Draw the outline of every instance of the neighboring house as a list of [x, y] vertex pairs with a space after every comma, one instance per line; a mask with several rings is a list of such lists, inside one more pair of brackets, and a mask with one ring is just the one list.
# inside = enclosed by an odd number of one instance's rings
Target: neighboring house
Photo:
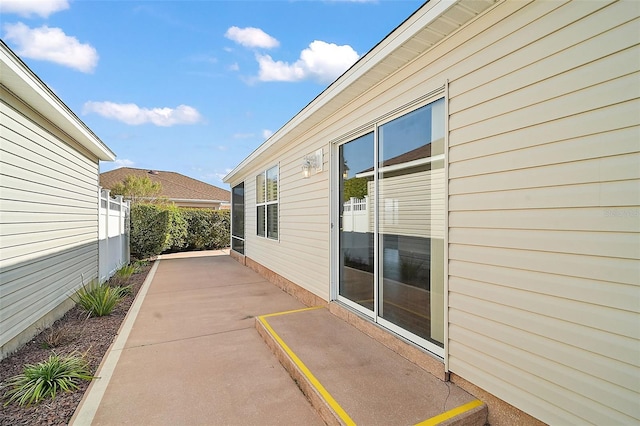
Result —
[[41, 329], [51, 324], [74, 305], [69, 297], [83, 284], [97, 277], [99, 261], [98, 234], [99, 194], [98, 183], [99, 161], [114, 161], [114, 154], [4, 43], [0, 41], [0, 359], [26, 342]]
[[230, 208], [230, 192], [226, 190], [186, 176], [175, 172], [160, 171], [123, 167], [111, 171], [105, 172], [100, 174], [100, 184], [103, 188], [110, 189], [116, 184], [122, 182], [127, 176], [148, 177], [155, 182], [159, 182], [162, 186], [162, 191], [160, 196], [166, 198], [181, 207], [208, 208], [217, 210]]
[[[640, 1], [428, 1], [224, 178], [232, 187], [232, 255], [310, 303], [327, 303], [332, 312], [367, 330], [443, 379], [449, 379], [488, 404], [490, 424], [638, 424], [640, 420], [640, 34]], [[355, 202], [343, 190], [351, 178], [369, 179], [364, 201]], [[368, 211], [368, 220], [342, 226], [355, 204]]]

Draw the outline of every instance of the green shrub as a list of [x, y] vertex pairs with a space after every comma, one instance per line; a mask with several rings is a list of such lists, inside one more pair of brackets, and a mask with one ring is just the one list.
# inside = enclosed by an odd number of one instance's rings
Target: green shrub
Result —
[[78, 389], [78, 383], [82, 380], [93, 380], [88, 364], [84, 357], [73, 354], [63, 357], [52, 353], [48, 359], [40, 363], [25, 365], [21, 374], [8, 379], [6, 386], [10, 388], [4, 395], [9, 398], [5, 405], [15, 401], [21, 406], [39, 402], [48, 397], [55, 398], [57, 393], [63, 391], [68, 392]]
[[188, 231], [187, 223], [182, 213], [182, 209], [174, 205], [170, 205], [162, 207], [168, 214], [168, 227], [162, 252], [167, 251], [176, 252], [186, 247], [187, 243], [186, 242]]
[[151, 257], [166, 252], [174, 252], [178, 251], [216, 249], [228, 247], [230, 239], [230, 212], [210, 209], [181, 208], [173, 205], [169, 206], [141, 205], [132, 206], [131, 213], [131, 254], [139, 259]]
[[230, 212], [226, 211], [207, 209], [182, 209], [183, 215], [188, 225], [187, 246], [188, 250], [203, 250], [224, 248], [229, 246], [230, 236]]
[[76, 303], [91, 316], [99, 317], [109, 315], [122, 298], [124, 293], [123, 287], [118, 286], [112, 287], [106, 283], [98, 284], [95, 280], [79, 289], [73, 299]]
[[131, 227], [130, 234], [130, 247], [132, 255], [139, 259], [143, 259], [160, 254], [164, 249], [167, 237], [169, 226], [169, 212], [160, 206], [145, 204], [136, 204], [131, 207], [130, 218]]

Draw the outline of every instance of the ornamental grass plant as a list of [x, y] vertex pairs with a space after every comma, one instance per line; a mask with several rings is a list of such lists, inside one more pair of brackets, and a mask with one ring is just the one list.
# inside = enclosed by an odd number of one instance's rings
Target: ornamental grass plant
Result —
[[73, 298], [79, 307], [88, 313], [89, 316], [99, 317], [109, 315], [124, 296], [131, 291], [130, 286], [123, 287], [119, 286], [111, 286], [106, 283], [100, 284], [95, 280], [82, 287]]
[[16, 400], [19, 406], [30, 405], [50, 397], [54, 399], [58, 392], [70, 392], [77, 389], [81, 380], [93, 380], [87, 360], [83, 356], [73, 353], [66, 356], [51, 354], [48, 359], [37, 364], [29, 364], [25, 365], [21, 374], [11, 377], [7, 382], [5, 386], [10, 389], [3, 394], [8, 398], [4, 406]]

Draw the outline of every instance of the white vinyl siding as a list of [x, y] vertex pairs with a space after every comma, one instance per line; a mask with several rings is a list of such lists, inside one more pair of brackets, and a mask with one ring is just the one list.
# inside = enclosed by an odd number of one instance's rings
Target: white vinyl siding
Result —
[[[450, 80], [449, 223], [449, 370], [550, 424], [631, 424], [640, 418], [639, 314], [640, 256], [640, 136], [638, 3], [630, 2], [542, 2], [501, 4], [485, 17], [482, 34], [475, 37], [473, 24], [468, 29], [471, 40], [465, 50], [471, 54], [458, 64], [457, 77]], [[516, 10], [494, 27], [506, 6]], [[513, 27], [514, 33], [500, 34]]]
[[56, 135], [57, 131], [46, 130], [5, 102], [0, 102], [0, 239], [1, 243], [0, 268], [0, 346], [2, 346], [64, 302], [83, 283], [97, 277], [98, 257], [98, 160], [78, 151]]
[[329, 299], [330, 269], [330, 170], [302, 180], [301, 169], [303, 155], [322, 147], [327, 159], [331, 142], [345, 141], [383, 116], [440, 89], [448, 82], [448, 201], [448, 317], [447, 366], [453, 374], [549, 424], [634, 424], [640, 422], [640, 287], [640, 32], [640, 1], [501, 1], [380, 82], [375, 75], [366, 75], [345, 90], [357, 92], [370, 77], [377, 83], [334, 113], [316, 112], [324, 120], [287, 142], [273, 144], [235, 178], [251, 176], [278, 160], [281, 165], [280, 242], [248, 240], [246, 255], [323, 298]]
[[[248, 173], [252, 177], [245, 181], [246, 217], [246, 229], [253, 231], [246, 233], [245, 255], [287, 279], [300, 285], [322, 298], [329, 299], [329, 288], [328, 284], [330, 277], [329, 258], [329, 194], [322, 189], [328, 187], [329, 173], [319, 173], [307, 179], [303, 179], [301, 167], [304, 155], [320, 147], [309, 148], [309, 144], [293, 148], [275, 161], [267, 160]], [[272, 240], [256, 236], [256, 212], [255, 175], [279, 161], [279, 241]], [[324, 171], [328, 169], [328, 152], [322, 156], [325, 160]]]

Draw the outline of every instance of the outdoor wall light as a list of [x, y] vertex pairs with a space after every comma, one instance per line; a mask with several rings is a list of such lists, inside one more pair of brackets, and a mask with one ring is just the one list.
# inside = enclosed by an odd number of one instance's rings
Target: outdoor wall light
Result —
[[348, 166], [345, 161], [343, 165], [343, 169], [342, 176], [344, 180], [347, 180], [349, 177], [349, 170], [350, 170]]
[[322, 149], [319, 149], [313, 153], [304, 156], [303, 161], [302, 168], [303, 178], [307, 178], [323, 170], [323, 154]]

